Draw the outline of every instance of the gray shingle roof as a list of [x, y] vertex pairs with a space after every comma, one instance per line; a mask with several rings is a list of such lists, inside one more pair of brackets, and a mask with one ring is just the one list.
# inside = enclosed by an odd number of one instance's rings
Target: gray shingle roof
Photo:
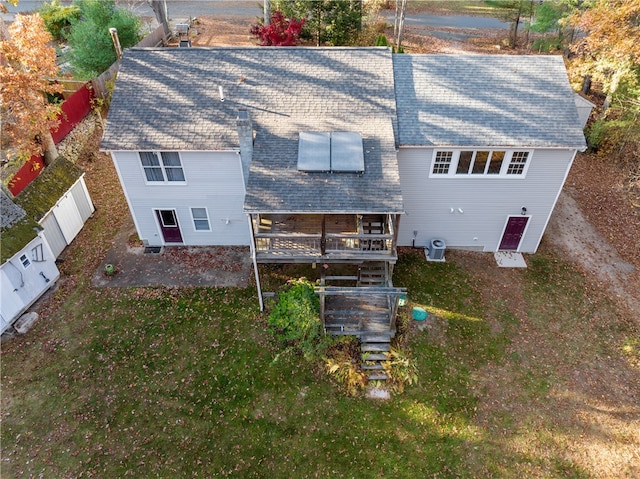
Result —
[[465, 55], [393, 55], [398, 118], [399, 141], [401, 145], [541, 147], [585, 148], [585, 140], [579, 125], [574, 99], [562, 57], [556, 56]]
[[0, 190], [0, 227], [5, 228], [9, 228], [25, 217], [26, 213], [19, 205], [15, 204], [11, 198], [6, 194], [4, 190]]
[[[394, 128], [396, 120], [391, 52], [385, 48], [254, 48], [131, 49], [126, 51], [121, 64], [101, 146], [102, 150], [218, 150], [239, 148], [236, 125], [237, 109], [246, 109], [256, 132], [254, 150], [244, 207], [249, 211], [324, 212], [334, 211], [355, 212], [403, 212], [395, 146]], [[297, 171], [297, 152], [299, 131], [355, 131], [362, 134], [365, 148], [365, 172], [361, 175], [345, 173], [306, 173]], [[225, 102], [220, 101], [219, 86], [223, 88]]]

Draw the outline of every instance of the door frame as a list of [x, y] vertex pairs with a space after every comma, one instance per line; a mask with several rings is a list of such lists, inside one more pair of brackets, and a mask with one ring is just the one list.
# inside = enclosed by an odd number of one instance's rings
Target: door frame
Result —
[[[174, 208], [154, 208], [153, 211], [155, 220], [159, 230], [160, 236], [162, 240], [163, 245], [172, 244], [184, 244], [184, 238], [180, 226], [176, 209]], [[161, 211], [172, 211], [176, 222], [176, 226], [180, 235], [181, 241], [177, 242], [167, 242], [163, 230], [163, 226]]]
[[[495, 251], [509, 251], [518, 252], [520, 251], [520, 247], [529, 227], [530, 223], [531, 215], [507, 215], [502, 231], [500, 235], [498, 243]], [[510, 219], [515, 217], [516, 218], [526, 218], [527, 222], [522, 232], [520, 240], [516, 249], [504, 250], [499, 249], [501, 244], [502, 244], [507, 227]]]

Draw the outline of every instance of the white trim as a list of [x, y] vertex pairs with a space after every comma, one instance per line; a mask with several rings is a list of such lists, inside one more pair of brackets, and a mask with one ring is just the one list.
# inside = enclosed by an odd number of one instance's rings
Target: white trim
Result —
[[[520, 248], [525, 237], [529, 227], [531, 223], [531, 219], [532, 215], [522, 215], [512, 214], [507, 216], [504, 225], [494, 252], [505, 251], [520, 252]], [[500, 244], [502, 243], [505, 232], [509, 221], [513, 217], [519, 218], [522, 217], [527, 218], [527, 222], [521, 236], [519, 244], [515, 250], [500, 250]]]
[[[194, 232], [199, 233], [206, 233], [212, 231], [210, 218], [208, 214], [208, 208], [201, 206], [197, 206], [195, 207], [189, 207], [190, 215], [191, 213], [192, 224]], [[203, 209], [205, 213], [208, 227], [207, 229], [196, 229], [196, 220], [203, 221], [203, 218], [196, 219], [193, 214], [193, 209]]]
[[[479, 178], [486, 179], [490, 178], [513, 179], [522, 179], [526, 178], [527, 172], [533, 158], [534, 150], [523, 148], [480, 148], [434, 148], [429, 166], [429, 178], [463, 178], [467, 179], [472, 178]], [[501, 152], [505, 153], [499, 173], [491, 174], [487, 172], [490, 165], [490, 160], [486, 164], [483, 173], [457, 173], [461, 151], [472, 151], [472, 158], [469, 169], [471, 171], [478, 151]], [[513, 154], [520, 152], [527, 153], [527, 160], [521, 174], [506, 174], [512, 160]], [[451, 162], [447, 173], [433, 173], [437, 155], [442, 152], [452, 152], [452, 157]]]
[[[181, 228], [176, 208], [152, 208], [152, 213], [158, 228], [159, 236], [162, 240], [162, 244], [165, 245], [184, 244], [184, 237]], [[166, 242], [162, 229], [163, 224], [161, 223], [161, 219], [159, 219], [163, 216], [156, 213], [160, 211], [173, 211], [177, 229], [179, 230], [182, 241], [180, 242]]]
[[[168, 185], [183, 186], [187, 185], [187, 181], [182, 158], [180, 151], [160, 150], [141, 150], [136, 152], [138, 159], [138, 164], [142, 171], [143, 179], [146, 186], [166, 186]], [[166, 167], [164, 164], [162, 157], [162, 153], [177, 153], [180, 163], [180, 169], [185, 179], [181, 181], [169, 181], [167, 178]], [[139, 153], [151, 153], [155, 155], [159, 163], [158, 167], [152, 167], [161, 169], [163, 177], [163, 181], [151, 181], [147, 179], [145, 168], [146, 168], [142, 163], [142, 158]], [[170, 168], [178, 168], [176, 167], [167, 167]]]

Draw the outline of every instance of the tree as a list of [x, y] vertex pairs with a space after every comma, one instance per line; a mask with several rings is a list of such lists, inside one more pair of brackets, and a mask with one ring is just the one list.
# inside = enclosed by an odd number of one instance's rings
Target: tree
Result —
[[166, 5], [166, 1], [160, 0], [148, 0], [148, 2], [154, 12], [154, 13], [159, 24], [163, 26], [164, 35], [167, 36], [171, 33], [167, 17]]
[[308, 38], [315, 38], [316, 44], [346, 45], [353, 41], [357, 36], [361, 26], [362, 14], [362, 0], [272, 0], [272, 8], [280, 10], [289, 18], [306, 18], [303, 34]]
[[42, 18], [46, 28], [56, 41], [63, 40], [66, 34], [68, 33], [72, 23], [80, 18], [80, 10], [78, 6], [73, 4], [69, 5], [61, 5], [59, 0], [53, 0], [48, 3], [43, 3], [38, 12]]
[[140, 21], [136, 16], [127, 10], [115, 7], [115, 0], [75, 0], [81, 11], [81, 18], [73, 23], [67, 39], [71, 48], [69, 55], [69, 60], [75, 70], [76, 75], [83, 77], [92, 77], [106, 70], [117, 58], [108, 28], [116, 28], [122, 48], [127, 48], [133, 46], [139, 41]]
[[622, 83], [629, 82], [634, 83], [638, 81], [638, 72], [640, 60], [640, 0], [596, 0], [593, 6], [573, 18], [574, 26], [587, 34], [572, 44], [572, 50], [580, 56], [579, 70], [585, 75], [592, 75], [595, 80], [602, 82], [603, 89], [607, 95], [603, 109], [603, 115], [610, 104], [614, 95]]
[[287, 19], [281, 11], [276, 10], [272, 13], [269, 24], [263, 25], [253, 25], [250, 31], [251, 34], [257, 37], [260, 41], [262, 46], [295, 46], [300, 38], [300, 34], [305, 22], [305, 19], [298, 20], [294, 18]]
[[62, 91], [62, 86], [53, 82], [58, 73], [55, 50], [49, 44], [51, 36], [45, 29], [43, 21], [39, 15], [18, 15], [8, 29], [7, 36], [0, 38], [0, 96], [2, 119], [2, 148], [8, 151], [7, 159], [12, 162], [24, 162], [34, 154], [44, 154], [47, 164], [58, 156], [49, 130], [57, 127], [59, 123], [57, 116], [60, 110], [60, 105], [49, 103], [46, 94], [53, 95]]
[[517, 39], [519, 27], [524, 18], [528, 18], [531, 20], [535, 11], [535, 0], [488, 0], [486, 3], [502, 10], [502, 17], [511, 23], [511, 30], [510, 34], [509, 45], [513, 48], [517, 48]]

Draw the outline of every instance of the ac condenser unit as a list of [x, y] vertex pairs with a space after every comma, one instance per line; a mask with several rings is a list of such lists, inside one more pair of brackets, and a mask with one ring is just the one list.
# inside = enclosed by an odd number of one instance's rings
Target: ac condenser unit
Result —
[[435, 261], [444, 262], [446, 257], [444, 257], [446, 246], [444, 239], [432, 239], [428, 248], [426, 248], [426, 257], [427, 261]]

